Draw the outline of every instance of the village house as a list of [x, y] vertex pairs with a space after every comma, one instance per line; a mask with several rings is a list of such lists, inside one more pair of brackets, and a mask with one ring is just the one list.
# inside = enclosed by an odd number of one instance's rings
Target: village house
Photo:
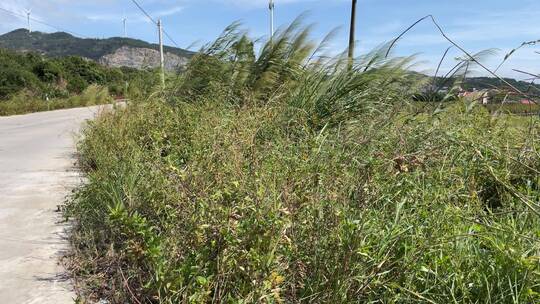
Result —
[[480, 103], [485, 105], [490, 103], [492, 98], [491, 97], [493, 94], [493, 90], [476, 90], [476, 88], [473, 88], [472, 91], [466, 91], [461, 88], [459, 90], [458, 97], [463, 98], [470, 101], [475, 101], [480, 102]]

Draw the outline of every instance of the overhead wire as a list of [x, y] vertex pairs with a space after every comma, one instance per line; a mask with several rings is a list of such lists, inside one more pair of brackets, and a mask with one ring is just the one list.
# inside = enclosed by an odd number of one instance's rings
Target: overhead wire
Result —
[[140, 4], [135, 0], [131, 0], [141, 11], [150, 21], [156, 25], [157, 25], [157, 22], [152, 18], [150, 14], [148, 14]]
[[[151, 22], [157, 26], [158, 24], [152, 16], [135, 0], [131, 0], [136, 6]], [[180, 48], [180, 47], [168, 32], [164, 29], [163, 28], [163, 32], [165, 35], [175, 46]]]
[[165, 35], [176, 47], [180, 48], [180, 47], [168, 33], [163, 29], [163, 31]]

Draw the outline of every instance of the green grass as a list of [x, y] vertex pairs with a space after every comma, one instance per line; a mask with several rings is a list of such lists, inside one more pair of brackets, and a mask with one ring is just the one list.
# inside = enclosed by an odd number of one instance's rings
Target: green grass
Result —
[[528, 105], [524, 104], [508, 103], [503, 105], [497, 104], [490, 104], [485, 107], [491, 112], [508, 113], [519, 114], [536, 115], [536, 116], [540, 115], [540, 105], [534, 104]]
[[166, 90], [102, 116], [87, 126], [79, 146], [81, 168], [86, 172], [87, 182], [66, 206], [66, 216], [74, 220], [70, 269], [78, 278], [81, 302], [107, 298], [113, 303], [533, 303], [540, 302], [539, 126], [537, 119], [517, 123], [512, 115], [492, 116], [484, 107], [458, 102], [436, 111], [421, 111], [410, 102], [419, 84], [406, 82], [408, 58], [386, 60], [379, 50], [358, 60], [352, 72], [346, 69], [346, 60], [308, 60], [316, 46], [309, 42], [306, 30], [293, 23], [255, 57], [250, 41], [234, 27], [194, 58], [185, 75], [171, 82]]
[[81, 94], [66, 98], [58, 99], [52, 99], [48, 101], [37, 98], [24, 92], [19, 94], [7, 101], [0, 101], [0, 116], [5, 116], [23, 114], [36, 112], [47, 111], [70, 108], [81, 107], [110, 103], [113, 101], [107, 89], [97, 86], [90, 86]]

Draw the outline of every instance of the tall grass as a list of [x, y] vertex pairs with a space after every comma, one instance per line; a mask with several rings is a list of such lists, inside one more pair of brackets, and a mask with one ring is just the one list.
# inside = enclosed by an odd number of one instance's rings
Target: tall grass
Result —
[[355, 68], [348, 72], [346, 59], [322, 57], [319, 46], [309, 40], [309, 30], [298, 21], [283, 30], [255, 56], [254, 43], [235, 25], [229, 27], [219, 39], [196, 55], [185, 73], [164, 92], [105, 115], [88, 125], [79, 146], [81, 167], [89, 179], [66, 207], [66, 216], [75, 219], [71, 268], [80, 280], [81, 300], [107, 298], [113, 303], [532, 303], [540, 301], [539, 252], [539, 184], [538, 125], [536, 120], [523, 127], [514, 125], [508, 116], [492, 117], [485, 109], [474, 104], [457, 103], [431, 113], [420, 112], [410, 103], [420, 84], [406, 71], [413, 58], [386, 59], [384, 47], [355, 60]]
[[520, 115], [533, 115], [537, 116], [540, 115], [540, 105], [536, 104], [532, 104], [526, 105], [528, 104], [512, 103], [507, 103], [503, 104], [489, 104], [485, 106], [490, 112], [497, 113], [495, 112], [502, 113], [512, 113]]

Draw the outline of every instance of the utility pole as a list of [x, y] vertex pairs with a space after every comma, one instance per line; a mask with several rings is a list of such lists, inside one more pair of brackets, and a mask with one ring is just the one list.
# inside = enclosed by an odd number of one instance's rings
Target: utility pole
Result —
[[271, 0], [269, 1], [270, 19], [270, 37], [272, 40], [274, 33], [274, 13], [275, 5], [273, 0]]
[[355, 34], [356, 16], [356, 12], [357, 0], [352, 0], [351, 20], [350, 29], [349, 45], [348, 50], [348, 59], [349, 61], [348, 66], [349, 70], [352, 70], [354, 61], [355, 41]]
[[124, 38], [127, 38], [127, 28], [126, 24], [127, 20], [126, 18], [123, 18], [123, 26], [124, 34]]
[[158, 22], [159, 41], [160, 61], [160, 68], [161, 80], [163, 87], [165, 84], [165, 78], [164, 61], [163, 42], [163, 32], [161, 19], [159, 19]]

